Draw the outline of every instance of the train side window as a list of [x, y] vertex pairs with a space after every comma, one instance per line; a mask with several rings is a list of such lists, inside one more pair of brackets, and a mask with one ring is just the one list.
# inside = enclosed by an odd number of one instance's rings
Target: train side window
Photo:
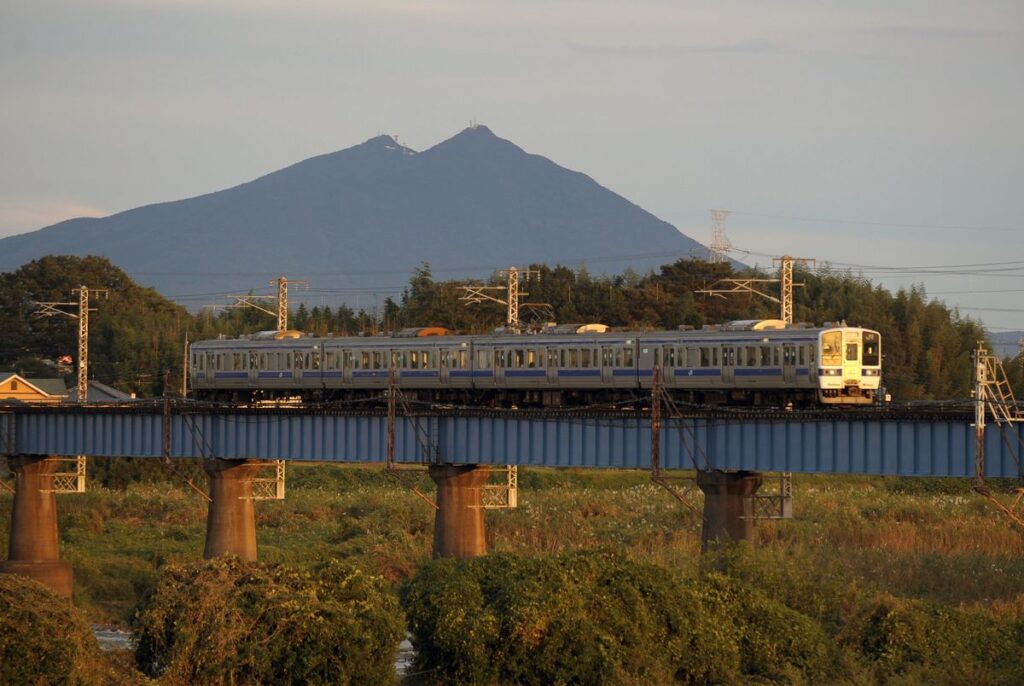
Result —
[[[408, 361], [408, 367], [415, 369], [419, 367], [419, 355], [418, 351], [413, 350], [408, 353], [409, 358]], [[402, 366], [405, 366], [403, 359], [402, 361]]]
[[576, 368], [578, 365], [578, 351], [575, 349], [570, 349], [568, 352], [569, 357], [568, 364], [569, 367]]
[[806, 364], [805, 351], [805, 346], [798, 346], [797, 351], [797, 362], [798, 366], [803, 366]]
[[312, 365], [312, 369], [317, 370], [321, 369], [321, 354], [319, 350], [318, 350], [311, 353]]
[[514, 368], [523, 368], [525, 365], [525, 352], [521, 349], [516, 349], [514, 356]]
[[714, 367], [719, 367], [719, 350], [717, 347], [711, 349], [712, 365]]
[[368, 351], [360, 351], [359, 363], [356, 368], [363, 369], [370, 369], [370, 355]]
[[325, 369], [337, 369], [338, 363], [338, 353], [335, 351], [325, 351], [325, 363], [324, 365]]
[[747, 347], [746, 352], [746, 366], [751, 367], [757, 366], [758, 362], [758, 349], [755, 347]]
[[776, 346], [772, 348], [773, 366], [780, 366], [780, 347]]
[[633, 348], [628, 346], [623, 349], [623, 366], [628, 367], [634, 367], [634, 352]]
[[526, 363], [528, 368], [534, 368], [538, 366], [537, 354], [535, 350], [531, 349], [526, 351], [527, 358]]
[[766, 367], [771, 366], [771, 359], [772, 349], [766, 345], [761, 347], [760, 363], [762, 367]]
[[745, 362], [745, 356], [743, 347], [739, 347], [729, 350], [735, 350], [735, 360], [736, 366], [744, 366]]
[[476, 359], [476, 369], [489, 369], [491, 361], [490, 351], [485, 349], [478, 349]]
[[815, 361], [815, 348], [813, 345], [807, 347], [807, 356], [809, 365], [813, 365]]
[[267, 369], [267, 354], [265, 353], [258, 354], [258, 358], [256, 367], [259, 369]]
[[623, 367], [623, 348], [616, 348], [614, 352], [614, 367]]
[[583, 368], [589, 368], [591, 360], [591, 353], [590, 349], [585, 348], [580, 351], [580, 366]]

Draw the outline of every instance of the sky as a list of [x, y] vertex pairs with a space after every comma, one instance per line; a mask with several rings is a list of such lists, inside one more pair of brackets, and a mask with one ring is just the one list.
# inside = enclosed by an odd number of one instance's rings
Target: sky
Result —
[[890, 288], [918, 285], [996, 331], [1024, 329], [1024, 4], [1018, 0], [797, 1], [661, 0], [447, 0], [348, 2], [341, 0], [3, 0], [0, 14], [0, 236], [26, 232], [75, 216], [97, 216], [226, 188], [312, 156], [348, 147], [384, 132], [421, 151], [477, 121], [523, 148], [590, 176], [703, 243], [711, 240], [710, 208], [731, 209], [726, 231], [740, 261], [770, 265], [772, 255], [791, 254], [860, 273]]

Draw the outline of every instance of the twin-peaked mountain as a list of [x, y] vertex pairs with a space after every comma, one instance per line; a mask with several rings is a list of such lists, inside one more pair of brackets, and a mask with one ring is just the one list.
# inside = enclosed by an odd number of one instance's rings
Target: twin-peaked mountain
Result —
[[[371, 291], [404, 286], [415, 267], [428, 262], [439, 279], [486, 277], [495, 268], [533, 263], [584, 265], [594, 273], [618, 273], [628, 266], [641, 272], [684, 256], [705, 257], [707, 249], [668, 224], [584, 175], [527, 152], [477, 125], [423, 152], [416, 152], [383, 135], [342, 151], [315, 157], [233, 188], [188, 199], [145, 206], [103, 218], [75, 218], [40, 230], [0, 240], [0, 270], [8, 271], [45, 254], [104, 255], [139, 281], [170, 295], [243, 291], [266, 286], [266, 280], [281, 274], [308, 279], [318, 288], [340, 289], [332, 301], [344, 299], [353, 307], [372, 303]], [[361, 304], [356, 289], [366, 289]]]

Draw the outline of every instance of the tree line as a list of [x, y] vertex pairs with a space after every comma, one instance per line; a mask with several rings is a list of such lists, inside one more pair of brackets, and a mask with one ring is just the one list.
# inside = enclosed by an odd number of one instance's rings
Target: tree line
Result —
[[[122, 390], [149, 397], [163, 393], [166, 372], [171, 393], [180, 391], [186, 336], [193, 341], [273, 329], [277, 324], [273, 316], [251, 308], [192, 312], [133, 282], [123, 271], [102, 257], [47, 256], [0, 276], [0, 370], [20, 371], [29, 376], [52, 376], [72, 370], [53, 366], [60, 356], [77, 353], [77, 321], [65, 316], [42, 318], [35, 316], [37, 302], [68, 302], [72, 290], [83, 284], [109, 290], [109, 300], [95, 302], [90, 318], [90, 376]], [[986, 336], [981, 323], [928, 296], [921, 285], [891, 292], [854, 273], [825, 268], [813, 272], [797, 270], [794, 303], [795, 320], [815, 323], [842, 322], [879, 330], [883, 337], [884, 385], [896, 400], [904, 401], [967, 398], [972, 386], [971, 352]], [[600, 323], [631, 330], [673, 329], [741, 319], [778, 318], [778, 304], [754, 295], [719, 297], [695, 293], [725, 277], [768, 277], [753, 270], [738, 275], [730, 265], [685, 258], [644, 275], [628, 270], [621, 274], [594, 276], [584, 267], [529, 265], [537, 275], [522, 285], [521, 318], [538, 323]], [[354, 310], [345, 305], [292, 308], [290, 327], [319, 335], [380, 335], [406, 327], [441, 326], [460, 333], [486, 333], [505, 324], [505, 306], [494, 302], [470, 304], [462, 299], [469, 281], [436, 281], [427, 263], [416, 269], [399, 299], [387, 298], [376, 311]], [[1004, 361], [1017, 394], [1024, 395], [1024, 375], [1020, 358]], [[505, 278], [496, 272], [486, 285], [503, 286]], [[775, 284], [759, 284], [771, 294], [778, 295]]]

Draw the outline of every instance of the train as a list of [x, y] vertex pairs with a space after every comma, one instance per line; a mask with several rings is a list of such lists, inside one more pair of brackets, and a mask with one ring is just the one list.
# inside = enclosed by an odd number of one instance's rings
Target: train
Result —
[[862, 405], [875, 403], [880, 394], [882, 363], [881, 338], [877, 331], [839, 323], [787, 325], [778, 320], [751, 320], [671, 331], [611, 331], [602, 325], [558, 326], [534, 334], [452, 335], [440, 328], [411, 329], [391, 336], [321, 337], [290, 331], [199, 341], [190, 346], [190, 386], [196, 399], [223, 402], [282, 401], [323, 402], [350, 400], [381, 401], [392, 379], [406, 397], [426, 402], [483, 407], [571, 407], [649, 399], [657, 375], [662, 389], [678, 401], [704, 405], [756, 405], [771, 406]]

